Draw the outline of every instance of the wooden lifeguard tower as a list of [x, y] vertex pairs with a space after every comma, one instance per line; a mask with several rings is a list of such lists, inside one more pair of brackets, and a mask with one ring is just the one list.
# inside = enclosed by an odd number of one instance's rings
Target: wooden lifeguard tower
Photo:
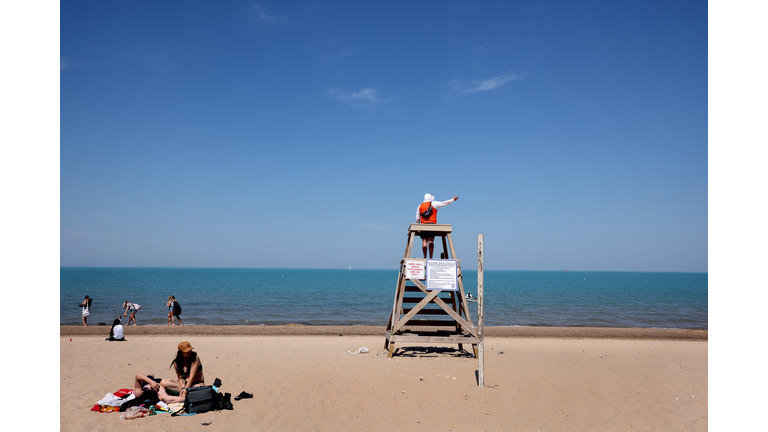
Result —
[[[458, 344], [458, 349], [463, 350], [463, 344], [472, 344], [475, 357], [478, 357], [478, 329], [473, 324], [470, 317], [464, 290], [460, 262], [456, 257], [451, 235], [452, 230], [450, 224], [428, 224], [412, 223], [408, 230], [408, 238], [404, 256], [401, 262], [392, 311], [387, 325], [385, 347], [388, 351], [389, 359], [393, 356], [396, 345], [404, 343], [439, 344]], [[454, 289], [430, 289], [415, 275], [419, 272], [412, 270], [420, 265], [426, 274], [427, 262], [422, 258], [411, 258], [414, 240], [417, 231], [430, 231], [442, 239], [444, 260], [455, 260], [458, 286]]]

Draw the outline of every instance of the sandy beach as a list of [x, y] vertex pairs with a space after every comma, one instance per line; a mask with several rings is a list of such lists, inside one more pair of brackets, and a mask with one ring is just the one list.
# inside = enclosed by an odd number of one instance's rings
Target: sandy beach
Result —
[[[477, 387], [477, 360], [470, 353], [457, 351], [455, 345], [416, 346], [399, 349], [393, 359], [387, 359], [382, 328], [373, 326], [334, 327], [288, 325], [284, 326], [192, 326], [184, 327], [142, 326], [126, 328], [127, 342], [104, 342], [108, 327], [60, 327], [60, 426], [63, 431], [172, 430], [267, 430], [276, 431], [393, 430], [536, 431], [581, 430], [629, 431], [708, 430], [708, 346], [706, 330], [617, 329], [489, 327], [486, 332], [485, 388]], [[203, 362], [207, 384], [217, 377], [223, 381], [221, 391], [236, 395], [245, 390], [255, 397], [233, 402], [234, 410], [179, 417], [163, 414], [136, 420], [118, 421], [119, 413], [101, 414], [89, 410], [105, 394], [124, 388], [131, 388], [136, 371], [172, 377], [169, 367], [179, 341], [190, 340]], [[368, 346], [370, 354], [347, 354]]]

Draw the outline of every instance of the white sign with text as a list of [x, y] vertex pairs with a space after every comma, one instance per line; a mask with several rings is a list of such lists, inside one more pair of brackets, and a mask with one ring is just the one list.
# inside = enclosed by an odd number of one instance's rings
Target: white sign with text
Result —
[[409, 279], [425, 280], [425, 260], [405, 260], [405, 267], [406, 277]]
[[438, 260], [428, 259], [426, 262], [426, 271], [427, 275], [426, 280], [426, 284], [427, 290], [458, 290], [457, 275], [457, 271], [458, 267], [457, 260]]

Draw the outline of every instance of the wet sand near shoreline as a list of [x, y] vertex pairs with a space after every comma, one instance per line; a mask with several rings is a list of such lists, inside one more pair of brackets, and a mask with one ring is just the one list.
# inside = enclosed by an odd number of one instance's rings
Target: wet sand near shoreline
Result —
[[[265, 326], [253, 325], [188, 325], [178, 326], [152, 325], [124, 326], [124, 331], [127, 338], [133, 335], [243, 336], [379, 336], [383, 338], [386, 326], [322, 326], [294, 324]], [[485, 327], [485, 337], [516, 338], [614, 339], [677, 340], [708, 341], [708, 330], [690, 329], [613, 328], [579, 327], [494, 327]], [[108, 336], [110, 326], [88, 325], [90, 326], [60, 326], [60, 336]]]

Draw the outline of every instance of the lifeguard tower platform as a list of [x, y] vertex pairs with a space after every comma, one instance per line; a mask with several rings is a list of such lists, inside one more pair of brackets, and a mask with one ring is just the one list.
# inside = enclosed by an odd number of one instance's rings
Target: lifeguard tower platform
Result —
[[[388, 358], [392, 357], [397, 347], [405, 343], [422, 345], [441, 344], [458, 344], [458, 349], [462, 350], [464, 344], [472, 344], [474, 356], [478, 357], [478, 329], [471, 321], [464, 289], [460, 263], [456, 256], [451, 235], [452, 229], [450, 224], [426, 224], [414, 223], [409, 226], [407, 243], [403, 259], [401, 261], [392, 310], [386, 332], [385, 348], [388, 349]], [[442, 239], [443, 258], [439, 260], [429, 260], [422, 258], [411, 258], [414, 240], [418, 231], [430, 231]], [[421, 281], [430, 278], [429, 270], [439, 265], [451, 269], [455, 264], [457, 284], [446, 284], [437, 288]]]

